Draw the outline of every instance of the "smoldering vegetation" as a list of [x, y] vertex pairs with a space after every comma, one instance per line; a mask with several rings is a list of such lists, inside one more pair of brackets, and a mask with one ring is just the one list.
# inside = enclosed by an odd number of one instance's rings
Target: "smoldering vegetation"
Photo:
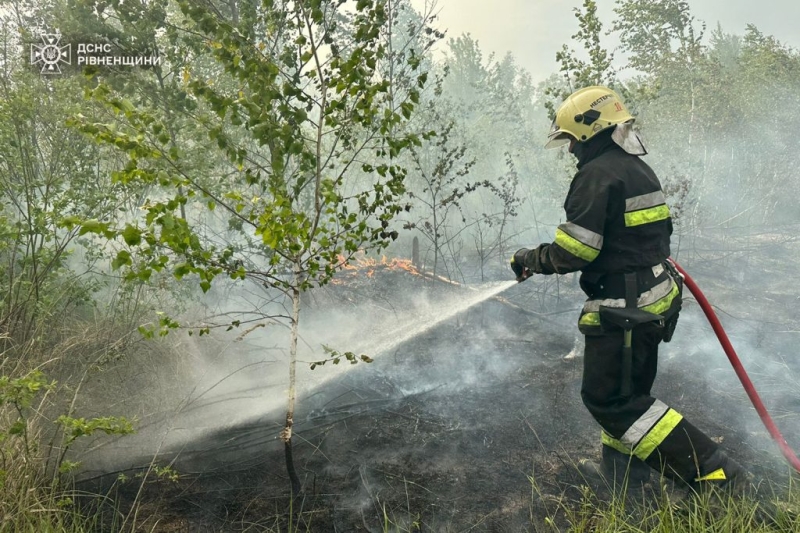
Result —
[[[420, 512], [436, 511], [438, 523], [459, 524], [462, 518], [474, 519], [527, 484], [531, 444], [543, 450], [575, 424], [586, 423], [577, 394], [580, 373], [577, 361], [565, 365], [563, 358], [573, 349], [574, 335], [568, 328], [572, 320], [541, 319], [504, 299], [489, 299], [382, 352], [371, 351], [376, 361], [334, 369], [323, 367], [304, 374], [295, 425], [298, 459], [305, 486], [330, 487], [335, 492], [318, 496], [334, 505], [322, 520], [329, 527], [344, 527], [364, 520], [374, 525], [374, 507], [380, 500], [394, 508], [395, 503], [375, 494], [396, 493], [405, 483], [423, 488], [444, 502], [432, 506], [419, 500]], [[260, 377], [231, 377], [232, 382], [170, 414], [168, 423], [141, 428], [138, 434], [93, 447], [84, 459], [82, 486], [116, 484], [116, 489], [134, 496], [139, 484], [119, 484], [118, 475], [125, 472], [132, 480], [152, 464], [171, 464], [181, 475], [182, 481], [162, 494], [171, 508], [188, 513], [197, 524], [218, 525], [219, 513], [232, 513], [242, 520], [256, 520], [266, 502], [250, 507], [247, 503], [253, 494], [277, 492], [286, 482], [280, 433], [286, 408], [276, 401], [285, 385], [285, 375], [277, 376], [277, 383], [268, 384]], [[337, 287], [314, 305], [303, 336], [311, 345], [316, 338], [362, 344], [365, 332], [372, 332], [365, 345], [377, 346], [393, 338], [382, 333], [411, 316], [418, 325], [436, 317], [441, 308], [460, 304], [469, 291], [402, 271], [377, 274], [356, 288]], [[380, 318], [369, 302], [342, 310], [343, 303], [357, 294], [367, 299], [393, 282], [409, 296], [393, 299], [393, 311]], [[234, 369], [252, 357], [244, 349], [228, 368]], [[514, 460], [498, 470], [498, 458]], [[475, 495], [459, 502], [465, 489]], [[319, 317], [342, 313], [330, 322]], [[563, 427], [561, 421], [580, 415]]]
[[[350, 283], [321, 291], [310, 301], [301, 334], [299, 381], [304, 416], [323, 417], [334, 397], [358, 404], [358, 389], [386, 393], [393, 399], [416, 395], [433, 389], [454, 390], [475, 385], [487, 376], [506, 377], [513, 367], [501, 357], [493, 357], [494, 342], [514, 342], [513, 323], [506, 328], [472, 305], [485, 299], [485, 291], [475, 287], [454, 286], [399, 266], [374, 277], [368, 277], [366, 268]], [[106, 437], [97, 445], [87, 440], [88, 454], [80, 457], [86, 469], [82, 478], [115, 469], [120, 472], [128, 468], [146, 467], [158, 451], [159, 462], [194, 461], [187, 450], [205, 438], [219, 446], [219, 439], [243, 426], [267, 431], [261, 437], [265, 442], [276, 441], [284, 413], [287, 376], [282, 347], [288, 333], [276, 323], [258, 336], [232, 332], [173, 347], [176, 351], [186, 350], [192, 354], [175, 373], [180, 386], [160, 397], [159, 413], [150, 415], [150, 424], [141, 425], [137, 434], [110, 443]], [[406, 347], [418, 337], [436, 340], [440, 328], [463, 330], [475, 323], [496, 323], [489, 338], [482, 332], [466, 339], [469, 351], [459, 354], [439, 343], [422, 355]], [[324, 360], [322, 346], [346, 346], [357, 354], [368, 354], [380, 364], [342, 362], [338, 364], [329, 361], [312, 371], [310, 364]], [[343, 374], [358, 376], [352, 392], [342, 393]], [[151, 369], [139, 370], [159, 374], [164, 370], [155, 363]], [[249, 452], [258, 457], [261, 453], [261, 445], [254, 445]], [[514, 305], [499, 299], [497, 305], [518, 309]], [[491, 291], [498, 284], [488, 284]], [[205, 453], [215, 454], [213, 447]]]
[[[368, 529], [379, 529], [384, 509], [398, 522], [419, 515], [431, 529], [456, 529], [481, 522], [486, 528], [523, 527], [535, 516], [559, 515], [558, 500], [566, 493], [578, 498], [583, 481], [576, 468], [577, 459], [598, 453], [598, 429], [580, 402], [581, 357], [568, 356], [575, 348], [575, 303], [581, 301], [578, 289], [566, 278], [558, 294], [541, 279], [522, 283], [400, 343], [387, 352], [374, 352], [375, 362], [304, 371], [295, 422], [297, 459], [305, 487], [312, 487], [307, 503], [325, 511], [318, 516], [318, 528], [334, 530], [358, 522]], [[115, 490], [133, 499], [140, 484], [117, 481], [121, 472], [132, 478], [156, 465], [170, 464], [182, 475], [179, 483], [154, 482], [144, 505], [169, 505], [167, 516], [182, 516], [200, 527], [220, 527], [226, 523], [264, 523], [263, 514], [277, 511], [266, 495], [278, 493], [287, 483], [279, 434], [284, 423], [285, 367], [276, 360], [274, 372], [249, 372], [249, 363], [262, 362], [269, 345], [247, 339], [227, 343], [225, 363], [211, 351], [203, 385], [194, 388], [196, 396], [168, 415], [168, 424], [142, 427], [137, 435], [104, 441], [84, 457], [83, 485]], [[759, 477], [765, 496], [789, 482], [789, 469], [765, 431], [699, 309], [689, 299], [680, 319], [680, 334], [662, 348], [660, 374], [654, 393], [708, 432]], [[406, 317], [419, 326], [434, 318], [442, 308], [459, 305], [470, 290], [427, 278], [401, 268], [368, 275], [366, 268], [346, 283], [318, 294], [310, 309], [303, 337], [312, 347], [319, 341], [374, 347], [394, 339], [390, 332]], [[748, 371], [790, 443], [800, 437], [800, 421], [796, 415], [796, 361], [787, 358], [792, 346], [773, 334], [769, 342], [742, 317], [723, 319]], [[532, 476], [540, 492], [532, 505], [529, 498]], [[387, 294], [396, 294], [390, 305], [382, 301]], [[724, 299], [725, 289], [708, 290]], [[213, 340], [195, 345], [199, 352]]]

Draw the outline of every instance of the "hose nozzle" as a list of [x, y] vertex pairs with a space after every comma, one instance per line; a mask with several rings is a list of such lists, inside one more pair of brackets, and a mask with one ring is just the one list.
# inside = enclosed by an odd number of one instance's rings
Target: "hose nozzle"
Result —
[[520, 283], [526, 280], [532, 276], [532, 272], [529, 269], [525, 268], [522, 272], [516, 279], [518, 283]]

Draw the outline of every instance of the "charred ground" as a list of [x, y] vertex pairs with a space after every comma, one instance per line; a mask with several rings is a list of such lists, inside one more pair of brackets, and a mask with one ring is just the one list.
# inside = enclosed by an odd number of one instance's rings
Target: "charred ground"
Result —
[[[291, 507], [302, 527], [312, 531], [382, 531], [387, 518], [400, 528], [438, 531], [534, 531], [547, 515], [563, 521], [562, 504], [580, 499], [584, 483], [575, 466], [579, 458], [599, 455], [599, 429], [580, 402], [582, 363], [575, 322], [582, 297], [573, 280], [549, 278], [523, 284], [397, 346], [370, 365], [360, 364], [300, 398], [295, 424], [294, 458], [304, 484], [304, 493]], [[181, 474], [176, 483], [162, 479], [146, 483], [140, 494], [140, 482], [116, 483], [114, 490], [123, 502], [137, 498], [159, 531], [237, 531], [259, 526], [287, 528], [289, 484], [279, 441], [283, 412], [279, 409], [242, 424], [219, 423], [219, 429], [161, 456]], [[654, 393], [718, 439], [734, 457], [763, 478], [782, 485], [790, 478], [722, 353], [713, 340], [697, 306], [688, 300], [674, 341], [662, 347], [661, 366]], [[724, 319], [752, 377], [790, 442], [800, 439], [796, 386], [798, 365], [793, 356], [790, 333], [779, 333], [790, 314], [794, 298], [772, 284], [775, 276], [759, 276], [757, 266], [731, 274], [753, 278], [743, 292], [741, 280], [718, 275], [720, 264], [711, 262], [688, 265], [698, 281], [719, 307], [737, 311]], [[425, 293], [430, 301], [467, 289], [399, 269], [373, 268], [372, 275], [355, 277], [316, 295], [309, 305], [328, 310], [367, 300], [396, 314], [410, 304], [411, 295]], [[737, 305], [744, 298], [760, 308]], [[139, 470], [146, 468], [148, 459], [142, 456]], [[764, 321], [765, 305], [771, 319]]]

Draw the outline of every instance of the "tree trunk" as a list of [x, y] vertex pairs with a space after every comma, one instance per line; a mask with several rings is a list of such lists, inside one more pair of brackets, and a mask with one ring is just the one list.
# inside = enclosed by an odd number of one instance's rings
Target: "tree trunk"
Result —
[[299, 261], [293, 264], [292, 313], [290, 341], [289, 380], [287, 411], [285, 425], [280, 435], [284, 443], [286, 465], [291, 484], [293, 496], [300, 495], [301, 485], [294, 465], [292, 451], [292, 432], [296, 393], [296, 367], [299, 330], [300, 294], [301, 273]]
[[239, 22], [239, 11], [238, 0], [230, 0], [229, 4], [231, 11], [231, 21], [234, 26], [238, 26]]

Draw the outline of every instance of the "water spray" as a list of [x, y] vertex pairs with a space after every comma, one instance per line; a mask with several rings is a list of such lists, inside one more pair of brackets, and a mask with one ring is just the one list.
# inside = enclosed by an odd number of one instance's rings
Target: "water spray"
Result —
[[401, 325], [389, 330], [380, 338], [384, 339], [366, 349], [376, 354], [385, 353], [406, 341], [430, 330], [445, 321], [453, 318], [471, 308], [501, 293], [518, 283], [514, 280], [491, 285], [483, 289], [476, 289], [474, 293], [454, 304], [444, 309], [439, 308], [433, 313], [417, 317], [413, 322]]

